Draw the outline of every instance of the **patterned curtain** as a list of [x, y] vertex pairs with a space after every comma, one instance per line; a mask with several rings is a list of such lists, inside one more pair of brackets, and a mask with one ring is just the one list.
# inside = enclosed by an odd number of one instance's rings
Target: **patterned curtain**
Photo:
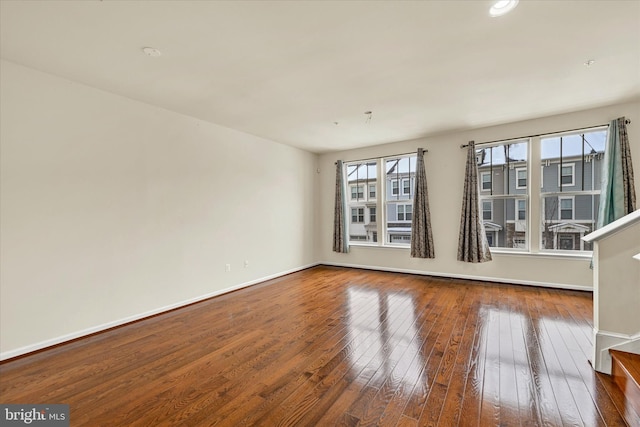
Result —
[[426, 176], [424, 164], [424, 151], [420, 147], [417, 152], [417, 164], [416, 169], [415, 192], [413, 202], [413, 210], [411, 240], [411, 257], [420, 258], [435, 258], [433, 239], [432, 235]]
[[333, 252], [348, 253], [349, 249], [347, 237], [347, 233], [345, 221], [346, 200], [343, 190], [343, 162], [339, 159], [336, 163], [335, 203], [334, 216]]
[[621, 117], [611, 122], [609, 128], [609, 135], [605, 151], [602, 177], [601, 194], [597, 225], [598, 229], [634, 211], [636, 202], [633, 168], [625, 118]]
[[474, 141], [470, 141], [468, 148], [466, 167], [461, 219], [460, 226], [458, 252], [457, 259], [464, 262], [479, 263], [492, 260], [482, 221], [480, 216], [476, 159], [475, 152], [475, 145]]

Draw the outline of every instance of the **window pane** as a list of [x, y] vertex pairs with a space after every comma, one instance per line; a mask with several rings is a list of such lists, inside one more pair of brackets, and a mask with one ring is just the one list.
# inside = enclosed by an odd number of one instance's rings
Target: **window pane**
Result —
[[[479, 182], [481, 182], [482, 190], [492, 190], [492, 195], [527, 194], [526, 183], [526, 171], [528, 159], [528, 141], [519, 141], [517, 142], [507, 143], [485, 148], [480, 148], [476, 150], [476, 156], [478, 163]], [[524, 175], [520, 176], [518, 174], [519, 167], [524, 169]]]
[[525, 221], [526, 215], [527, 204], [525, 199], [519, 199], [515, 197], [503, 197], [487, 196], [482, 199], [483, 215], [483, 223], [487, 236], [490, 237], [490, 246], [500, 248], [527, 249], [528, 233], [528, 228], [527, 221]]
[[[541, 249], [550, 250], [592, 250], [591, 245], [581, 241], [581, 237], [595, 229], [600, 195], [600, 184], [604, 152], [607, 136], [607, 129], [592, 131], [541, 139], [541, 158], [542, 162], [541, 181]], [[571, 198], [562, 197], [565, 192], [570, 192]]]
[[386, 217], [386, 235], [385, 239], [387, 243], [405, 245], [410, 243], [412, 208], [410, 204], [412, 199], [412, 186], [415, 175], [417, 155], [411, 155], [384, 159], [384, 165], [386, 176], [386, 181], [385, 185], [386, 191], [385, 201]]
[[351, 197], [348, 201], [350, 212], [350, 219], [348, 227], [350, 241], [362, 243], [365, 242], [374, 242], [374, 232], [376, 232], [375, 217], [375, 212], [372, 219], [371, 210], [367, 216], [366, 212], [371, 200], [375, 200], [375, 191], [377, 183], [377, 171], [378, 169], [376, 160], [375, 161], [346, 163], [346, 175], [347, 183]]

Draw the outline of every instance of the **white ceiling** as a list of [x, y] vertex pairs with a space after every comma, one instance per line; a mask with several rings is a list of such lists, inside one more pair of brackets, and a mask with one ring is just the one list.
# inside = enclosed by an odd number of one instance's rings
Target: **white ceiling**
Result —
[[[496, 19], [487, 16], [491, 1], [266, 1], [244, 2], [196, 1], [0, 1], [0, 51], [2, 58], [111, 92], [231, 128], [315, 152], [325, 152], [410, 139], [433, 134], [523, 120], [640, 98], [640, 1], [543, 1], [523, 0], [511, 14]], [[141, 48], [147, 46], [157, 48], [164, 54], [157, 59], [143, 55]], [[365, 124], [367, 110], [373, 111], [371, 122]], [[590, 68], [583, 65], [589, 58], [597, 61]]]

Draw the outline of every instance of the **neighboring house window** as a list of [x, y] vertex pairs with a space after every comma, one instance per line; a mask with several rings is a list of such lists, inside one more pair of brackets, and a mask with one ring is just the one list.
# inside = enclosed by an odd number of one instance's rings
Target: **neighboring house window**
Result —
[[398, 195], [399, 193], [399, 184], [398, 180], [394, 180], [391, 182], [392, 186], [392, 195]]
[[517, 168], [516, 171], [516, 189], [526, 189], [527, 187], [527, 169], [525, 168]]
[[376, 208], [374, 207], [370, 207], [369, 210], [369, 219], [370, 223], [376, 223]]
[[559, 198], [560, 206], [560, 220], [570, 220], [574, 219], [574, 198]]
[[410, 204], [402, 205], [404, 204], [398, 204], [397, 207], [397, 220], [400, 221], [411, 221], [412, 219], [412, 205]]
[[352, 208], [351, 211], [352, 222], [355, 223], [363, 223], [364, 221], [364, 208]]
[[482, 191], [490, 191], [492, 187], [491, 172], [482, 172], [481, 175], [481, 179]]
[[402, 182], [402, 194], [405, 195], [410, 195], [410, 179], [403, 179]]
[[562, 164], [561, 168], [560, 179], [560, 183], [562, 187], [574, 186], [574, 178], [575, 164]]
[[494, 241], [494, 232], [486, 232], [486, 236], [488, 244], [490, 247], [494, 247], [495, 246]]
[[369, 198], [371, 199], [375, 199], [376, 197], [376, 185], [369, 185]]
[[482, 202], [482, 216], [483, 220], [491, 221], [493, 216], [492, 213], [493, 209], [492, 208], [492, 201], [488, 200], [486, 200]]
[[517, 219], [520, 220], [525, 220], [526, 218], [526, 200], [522, 199], [518, 199], [517, 202]]
[[356, 200], [363, 199], [364, 197], [364, 187], [362, 186], [352, 186], [351, 189], [351, 199]]

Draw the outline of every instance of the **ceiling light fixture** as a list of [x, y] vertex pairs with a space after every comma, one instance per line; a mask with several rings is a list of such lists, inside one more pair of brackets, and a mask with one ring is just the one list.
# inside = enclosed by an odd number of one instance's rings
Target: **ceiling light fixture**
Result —
[[587, 67], [591, 67], [595, 62], [595, 60], [591, 59], [590, 59], [583, 63]]
[[501, 0], [495, 2], [490, 9], [489, 13], [491, 17], [496, 17], [501, 16], [506, 14], [515, 8], [520, 0]]
[[142, 50], [147, 56], [154, 57], [159, 57], [162, 55], [161, 51], [155, 48], [149, 47], [143, 47]]

